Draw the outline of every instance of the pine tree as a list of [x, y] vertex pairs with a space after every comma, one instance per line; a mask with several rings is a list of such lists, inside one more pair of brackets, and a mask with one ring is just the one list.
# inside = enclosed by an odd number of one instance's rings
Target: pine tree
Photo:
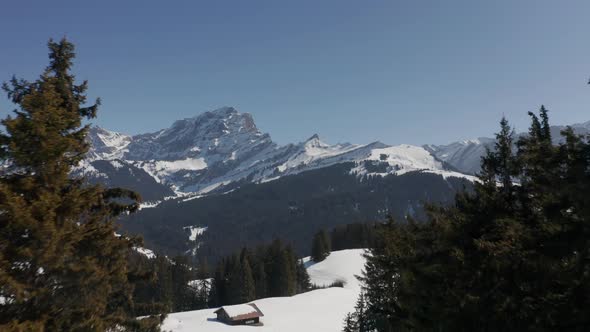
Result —
[[296, 267], [296, 272], [297, 288], [296, 293], [301, 293], [309, 291], [311, 288], [311, 283], [309, 275], [306, 268], [301, 260], [297, 260]]
[[268, 289], [268, 296], [281, 296], [282, 290], [284, 286], [282, 282], [281, 277], [282, 270], [280, 264], [281, 264], [282, 248], [282, 243], [278, 239], [273, 241], [271, 245], [266, 249], [265, 258], [265, 268], [268, 284], [267, 291]]
[[197, 278], [200, 279], [206, 279], [210, 277], [210, 274], [208, 262], [206, 258], [201, 258], [198, 263], [199, 263], [197, 269]]
[[268, 285], [266, 273], [263, 261], [260, 257], [256, 257], [253, 266], [253, 275], [255, 286], [255, 294], [257, 295], [254, 297], [258, 299], [266, 297], [267, 293], [267, 289]]
[[215, 307], [220, 306], [228, 303], [227, 290], [227, 277], [225, 267], [226, 269], [226, 260], [222, 259], [217, 265], [214, 276], [211, 291], [209, 295], [209, 307]]
[[291, 245], [287, 245], [284, 251], [285, 261], [288, 277], [287, 292], [289, 296], [297, 294], [298, 285], [297, 280], [298, 282], [297, 275], [297, 258], [295, 254]]
[[366, 306], [365, 296], [363, 292], [361, 292], [355, 306], [355, 311], [354, 318], [355, 316], [359, 332], [366, 332], [373, 331], [375, 327], [371, 320], [369, 315], [367, 315], [367, 304]]
[[[136, 210], [138, 195], [124, 189], [105, 189], [99, 186], [87, 186], [83, 178], [70, 178], [70, 172], [84, 157], [88, 149], [85, 139], [88, 127], [82, 125], [83, 120], [95, 118], [100, 101], [85, 107], [87, 82], [76, 85], [70, 70], [75, 56], [73, 44], [64, 39], [59, 42], [48, 42], [50, 63], [38, 80], [31, 82], [14, 78], [3, 86], [12, 102], [19, 107], [14, 116], [9, 116], [2, 121], [5, 129], [0, 136], [0, 158], [5, 166], [0, 180], [0, 295], [8, 300], [0, 308], [0, 330], [103, 331], [114, 327], [136, 329], [145, 322], [136, 321], [133, 316], [132, 287], [129, 281], [130, 273], [127, 264], [128, 250], [139, 242], [124, 236], [115, 236], [116, 227], [113, 218], [119, 214]], [[122, 204], [121, 199], [131, 199], [131, 205]]]
[[590, 320], [585, 310], [590, 304], [590, 198], [590, 144], [587, 138], [576, 136], [570, 127], [562, 132], [564, 143], [553, 145], [546, 108], [541, 107], [539, 116], [531, 113], [531, 124], [528, 135], [518, 140], [514, 152], [511, 131], [506, 120], [502, 120], [495, 147], [483, 160], [480, 181], [474, 184], [473, 191], [459, 194], [453, 206], [427, 206], [428, 220], [418, 224], [409, 218], [407, 225], [390, 222], [380, 226], [375, 245], [369, 252], [363, 278], [368, 317], [375, 322], [377, 330], [418, 330], [459, 331], [472, 330], [497, 331], [583, 331], [590, 328]]
[[278, 288], [275, 288], [275, 296], [291, 296], [295, 294], [295, 277], [291, 264], [291, 258], [286, 250], [282, 249], [277, 253], [275, 265], [276, 263], [275, 271], [277, 271], [277, 275], [276, 277]]
[[319, 262], [324, 260], [330, 253], [331, 249], [330, 238], [325, 230], [322, 230], [314, 235], [312, 243], [312, 250], [311, 257], [314, 262]]
[[325, 249], [324, 243], [319, 235], [319, 233], [318, 233], [314, 235], [312, 242], [311, 255], [311, 259], [315, 262], [319, 262], [326, 258], [324, 257]]
[[356, 319], [353, 313], [348, 313], [345, 318], [344, 323], [343, 332], [359, 332], [358, 325], [356, 321]]
[[153, 261], [154, 266], [156, 271], [156, 279], [153, 283], [153, 289], [152, 294], [154, 301], [159, 302], [163, 304], [170, 310], [174, 307], [173, 280], [171, 268], [171, 264], [169, 262], [167, 257], [161, 256], [157, 256]]
[[403, 331], [406, 327], [404, 322], [413, 304], [404, 291], [410, 287], [410, 293], [414, 288], [410, 281], [414, 279], [409, 267], [413, 262], [413, 248], [416, 240], [415, 235], [418, 228], [410, 218], [407, 224], [399, 223], [390, 217], [387, 222], [380, 226], [377, 230], [375, 243], [365, 256], [366, 262], [361, 280], [363, 284], [363, 290], [366, 299], [367, 313], [375, 321], [380, 323], [382, 331], [385, 327]]
[[195, 276], [192, 272], [192, 267], [190, 266], [188, 257], [184, 256], [175, 256], [169, 264], [171, 276], [172, 296], [172, 307], [173, 311], [185, 311], [197, 309], [201, 306], [200, 301], [198, 296], [198, 292], [194, 291], [189, 285], [189, 282], [195, 279]]
[[239, 303], [244, 303], [249, 302], [255, 299], [256, 294], [255, 283], [253, 276], [251, 267], [249, 261], [249, 254], [246, 249], [244, 249], [241, 256], [240, 260], [241, 268], [241, 279], [240, 294]]
[[241, 288], [243, 284], [243, 279], [242, 268], [238, 254], [233, 254], [227, 262], [226, 271], [227, 289], [227, 302], [223, 302], [226, 304], [237, 304], [242, 303], [241, 298]]

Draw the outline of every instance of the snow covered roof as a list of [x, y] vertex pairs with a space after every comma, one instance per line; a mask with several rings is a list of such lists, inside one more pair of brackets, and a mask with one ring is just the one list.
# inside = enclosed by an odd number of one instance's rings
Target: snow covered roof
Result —
[[256, 305], [252, 303], [249, 304], [243, 304], [227, 306], [224, 306], [215, 311], [214, 313], [217, 313], [222, 310], [225, 311], [231, 320], [240, 320], [259, 317], [265, 316]]

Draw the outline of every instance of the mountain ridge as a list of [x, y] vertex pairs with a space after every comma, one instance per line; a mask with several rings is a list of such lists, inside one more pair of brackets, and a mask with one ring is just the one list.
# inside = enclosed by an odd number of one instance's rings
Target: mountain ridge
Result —
[[[88, 137], [91, 147], [86, 162], [90, 165], [100, 160], [119, 160], [132, 170], [142, 170], [152, 176], [155, 182], [169, 187], [177, 193], [205, 194], [228, 189], [243, 181], [256, 183], [271, 181], [280, 177], [345, 162], [367, 163], [382, 163], [382, 172], [369, 172], [361, 166], [354, 171], [362, 173], [393, 174], [411, 170], [441, 172], [452, 171], [442, 163], [437, 162], [424, 147], [405, 145], [400, 145], [401, 149], [395, 149], [391, 146], [378, 141], [367, 144], [354, 144], [348, 143], [328, 144], [322, 141], [317, 133], [302, 142], [279, 145], [273, 141], [268, 133], [261, 132], [257, 127], [251, 114], [238, 112], [234, 107], [224, 107], [208, 111], [195, 116], [176, 121], [168, 128], [154, 132], [131, 136], [94, 126], [90, 130]], [[406, 152], [413, 156], [421, 154], [432, 160], [425, 164], [404, 155]], [[103, 178], [109, 178], [109, 174], [85, 172]], [[373, 150], [380, 150], [382, 160], [374, 154]]]
[[[486, 137], [453, 142], [445, 145], [428, 144], [421, 146], [402, 144], [393, 146], [377, 141], [366, 144], [339, 143], [335, 144], [324, 143], [316, 132], [305, 141], [280, 145], [274, 142], [269, 134], [259, 130], [251, 113], [242, 113], [232, 107], [225, 106], [217, 109], [175, 121], [170, 127], [153, 132], [130, 136], [95, 126], [91, 127], [88, 138], [91, 147], [86, 159], [77, 170], [81, 173], [88, 175], [96, 182], [106, 179], [112, 185], [132, 183], [130, 180], [114, 181], [113, 176], [103, 166], [100, 172], [94, 165], [99, 161], [117, 161], [126, 168], [129, 174], [146, 173], [154, 179], [147, 181], [152, 191], [159, 184], [157, 192], [164, 193], [167, 187], [175, 195], [200, 195], [228, 191], [246, 182], [261, 183], [275, 180], [281, 177], [341, 163], [353, 162], [358, 164], [352, 171], [362, 175], [373, 175], [402, 174], [408, 171], [432, 172], [446, 176], [464, 177], [472, 182], [480, 169], [481, 158], [488, 149], [493, 149], [494, 139]], [[590, 134], [590, 121], [572, 125], [578, 134]], [[559, 133], [566, 126], [552, 126], [554, 140], [559, 141]], [[120, 170], [117, 177], [122, 179]], [[136, 184], [136, 188], [141, 188], [141, 184]]]
[[[493, 151], [495, 139], [486, 137], [480, 137], [476, 139], [458, 141], [443, 145], [430, 144], [422, 146], [437, 158], [447, 163], [462, 173], [474, 175], [478, 173], [480, 169], [481, 159], [489, 148]], [[579, 135], [590, 135], [590, 121], [582, 123], [572, 124], [571, 126], [575, 133]], [[559, 143], [563, 141], [560, 132], [568, 126], [562, 125], [551, 126], [551, 133], [554, 143]], [[527, 135], [527, 132], [516, 133], [516, 138]]]

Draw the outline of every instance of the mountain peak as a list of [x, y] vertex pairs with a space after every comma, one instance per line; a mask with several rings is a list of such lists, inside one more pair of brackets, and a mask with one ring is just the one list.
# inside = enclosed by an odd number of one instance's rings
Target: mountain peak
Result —
[[319, 135], [315, 134], [305, 141], [304, 146], [307, 148], [328, 148], [331, 146], [330, 145], [320, 140]]
[[86, 138], [91, 147], [88, 153], [88, 158], [92, 160], [95, 159], [109, 159], [120, 158], [131, 141], [131, 137], [127, 135], [105, 129], [96, 125], [92, 125], [89, 129], [88, 134]]
[[199, 114], [191, 118], [187, 118], [175, 122], [170, 129], [175, 128], [185, 128], [190, 127], [203, 129], [204, 127], [215, 128], [221, 134], [228, 134], [234, 130], [254, 133], [259, 132], [250, 113], [240, 113], [235, 107], [224, 106], [219, 108]]
[[268, 135], [261, 133], [256, 126], [252, 116], [248, 113], [241, 113], [233, 107], [224, 106], [211, 111], [207, 111], [190, 118], [175, 121], [169, 128], [153, 133], [135, 136], [126, 157], [132, 160], [184, 160], [188, 158], [205, 158], [208, 166], [220, 162], [226, 162], [247, 157], [254, 151], [274, 144]]
[[319, 140], [319, 135], [316, 133], [314, 134], [305, 141], [308, 142], [314, 140]]
[[585, 129], [590, 130], [590, 121], [586, 121], [588, 122], [580, 123], [578, 123], [571, 126], [574, 128], [581, 128]]
[[225, 106], [221, 107], [211, 111], [210, 112], [214, 114], [224, 115], [235, 114], [239, 113], [234, 107], [228, 106]]

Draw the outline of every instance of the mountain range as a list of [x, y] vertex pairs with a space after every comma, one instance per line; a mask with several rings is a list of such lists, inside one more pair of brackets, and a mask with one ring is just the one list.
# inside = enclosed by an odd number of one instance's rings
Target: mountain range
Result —
[[[244, 183], [260, 183], [274, 180], [282, 177], [346, 162], [354, 162], [358, 164], [353, 171], [360, 175], [372, 174], [376, 175], [401, 174], [411, 171], [431, 172], [448, 176], [467, 176], [471, 172], [458, 173], [464, 167], [455, 167], [454, 161], [441, 158], [444, 147], [403, 145], [391, 146], [378, 142], [363, 145], [346, 143], [332, 145], [324, 143], [316, 133], [304, 142], [280, 146], [271, 140], [271, 136], [258, 130], [251, 115], [247, 113], [241, 113], [230, 107], [225, 107], [190, 118], [176, 121], [171, 127], [152, 133], [130, 136], [114, 132], [95, 126], [91, 128], [88, 137], [91, 147], [86, 159], [76, 170], [94, 180], [111, 185], [123, 185], [140, 191], [147, 201], [175, 195], [205, 194], [230, 190]], [[370, 164], [380, 164], [378, 168], [366, 166]]]
[[[480, 169], [481, 157], [485, 155], [487, 149], [493, 149], [495, 138], [481, 137], [476, 139], [466, 140], [454, 142], [446, 145], [426, 145], [423, 147], [438, 159], [447, 163], [460, 172], [467, 174], [476, 174]], [[588, 122], [570, 125], [576, 134], [583, 135], [590, 135], [590, 121], [586, 121]], [[551, 134], [555, 144], [563, 141], [560, 133], [567, 126], [551, 126]], [[517, 133], [516, 138], [527, 134], [525, 133]]]
[[[486, 150], [493, 148], [494, 138], [481, 138], [442, 145], [413, 146], [405, 144], [392, 146], [379, 142], [364, 144], [326, 144], [316, 134], [301, 143], [279, 145], [257, 128], [251, 115], [228, 106], [190, 118], [176, 121], [171, 127], [152, 133], [130, 136], [93, 126], [87, 136], [91, 147], [86, 159], [76, 168], [75, 173], [86, 175], [91, 182], [128, 188], [138, 191], [144, 199], [141, 212], [121, 218], [122, 231], [143, 235], [148, 248], [171, 254], [181, 253], [206, 257], [211, 261], [240, 249], [281, 238], [290, 242], [299, 254], [308, 254], [310, 240], [319, 229], [329, 229], [342, 224], [383, 220], [389, 215], [399, 219], [411, 216], [419, 219], [424, 217], [424, 203], [450, 204], [458, 191], [469, 190], [479, 169], [480, 160]], [[590, 134], [590, 122], [572, 126], [580, 134]], [[552, 128], [557, 141], [562, 126]]]

